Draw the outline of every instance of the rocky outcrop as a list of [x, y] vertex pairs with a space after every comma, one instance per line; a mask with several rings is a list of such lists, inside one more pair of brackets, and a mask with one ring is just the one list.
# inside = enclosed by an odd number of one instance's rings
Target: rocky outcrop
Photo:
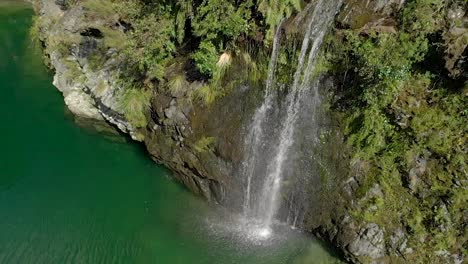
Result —
[[392, 15], [400, 9], [406, 1], [404, 0], [379, 0], [375, 1], [365, 0], [345, 0], [342, 10], [336, 20], [343, 25], [354, 29], [376, 27], [384, 28], [382, 27], [391, 27], [395, 24], [392, 20]]
[[466, 8], [466, 2], [464, 7], [462, 2], [453, 2], [450, 7], [447, 16], [448, 22], [446, 26], [447, 28], [443, 35], [446, 47], [445, 52], [445, 66], [452, 77], [464, 78], [468, 78], [466, 71], [466, 61], [468, 42], [468, 12]]
[[[209, 107], [195, 101], [191, 92], [202, 87], [202, 82], [185, 83], [184, 92], [162, 89], [155, 84], [149, 113], [145, 113], [148, 125], [143, 128], [135, 128], [127, 120], [119, 104], [119, 94], [123, 88], [118, 76], [120, 62], [117, 58], [117, 50], [110, 48], [102, 58], [94, 58], [93, 54], [99, 43], [103, 41], [100, 35], [99, 26], [102, 21], [96, 20], [91, 24], [84, 19], [83, 8], [78, 6], [66, 10], [60, 1], [48, 0], [35, 1], [35, 6], [40, 20], [40, 35], [49, 64], [55, 71], [53, 84], [62, 92], [67, 107], [78, 117], [106, 122], [113, 125], [123, 132], [128, 134], [135, 140], [143, 142], [152, 158], [156, 161], [165, 165], [174, 171], [175, 177], [195, 193], [203, 196], [212, 202], [222, 202], [225, 198], [225, 190], [232, 180], [233, 164], [240, 161], [241, 155], [240, 151], [242, 127], [245, 119], [249, 117], [254, 106], [256, 96], [251, 96], [255, 91], [246, 87], [241, 87]], [[170, 69], [168, 75], [178, 70]], [[244, 98], [252, 98], [252, 103]]]

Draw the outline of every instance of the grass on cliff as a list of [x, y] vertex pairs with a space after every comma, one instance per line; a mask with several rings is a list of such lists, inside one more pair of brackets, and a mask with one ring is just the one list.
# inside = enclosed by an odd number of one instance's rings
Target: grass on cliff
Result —
[[137, 128], [144, 127], [147, 125], [146, 113], [149, 111], [151, 95], [151, 91], [140, 88], [134, 87], [128, 87], [122, 90], [118, 100], [120, 109], [124, 114], [125, 118], [129, 121], [131, 125]]
[[225, 53], [219, 57], [218, 61], [215, 66], [212, 78], [200, 88], [194, 92], [193, 96], [195, 100], [203, 103], [204, 105], [209, 106], [214, 103], [219, 99], [230, 93], [234, 89], [240, 86], [247, 86], [253, 88], [263, 87], [263, 81], [265, 81], [268, 64], [263, 55], [257, 55], [255, 59], [246, 51], [239, 51], [238, 55]]
[[189, 84], [184, 73], [180, 73], [172, 77], [167, 84], [168, 88], [172, 94], [178, 94], [182, 93], [186, 91], [189, 85]]
[[41, 34], [40, 33], [41, 21], [41, 17], [40, 17], [36, 15], [32, 17], [32, 22], [31, 26], [29, 30], [29, 35], [33, 43], [39, 43]]
[[[374, 222], [385, 228], [387, 245], [391, 245], [390, 236], [399, 229], [408, 230], [408, 245], [415, 252], [404, 256], [408, 260], [424, 263], [445, 261], [436, 252], [446, 251], [458, 254], [465, 252], [468, 241], [466, 229], [466, 206], [468, 202], [466, 161], [468, 140], [467, 110], [468, 106], [468, 84], [456, 84], [438, 72], [430, 72], [423, 66], [429, 54], [441, 44], [431, 42], [434, 35], [439, 34], [445, 28], [446, 6], [443, 1], [427, 0], [408, 1], [400, 15], [397, 33], [372, 33], [362, 34], [352, 30], [342, 30], [328, 42], [329, 53], [324, 55], [331, 61], [331, 71], [347, 87], [341, 91], [341, 98], [334, 105], [346, 115], [347, 141], [352, 148], [352, 164], [358, 164], [362, 171], [360, 178], [361, 186], [357, 193], [360, 205], [354, 208], [353, 216], [367, 222]], [[382, 196], [370, 197], [368, 192], [376, 183], [382, 189]]]

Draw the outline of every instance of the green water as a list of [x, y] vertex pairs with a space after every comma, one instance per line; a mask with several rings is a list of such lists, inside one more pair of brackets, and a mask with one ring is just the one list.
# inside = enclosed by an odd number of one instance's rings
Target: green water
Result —
[[128, 142], [121, 143], [109, 140], [96, 133], [89, 132], [76, 125], [64, 106], [61, 94], [51, 85], [52, 77], [42, 64], [40, 54], [28, 38], [28, 28], [31, 22], [32, 11], [27, 5], [16, 2], [0, 0], [0, 111], [2, 116], [0, 134], [3, 149], [0, 153], [0, 263], [220, 263], [330, 263], [336, 260], [323, 247], [311, 238], [300, 234], [286, 235], [278, 242], [261, 245], [249, 242], [229, 233], [229, 221], [224, 222], [227, 214], [222, 209], [210, 207], [170, 179], [170, 173], [149, 160], [141, 146]]

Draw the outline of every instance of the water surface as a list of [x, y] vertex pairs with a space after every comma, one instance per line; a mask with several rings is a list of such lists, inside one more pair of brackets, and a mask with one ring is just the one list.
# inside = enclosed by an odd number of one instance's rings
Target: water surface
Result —
[[268, 243], [254, 243], [232, 229], [223, 209], [211, 207], [171, 180], [169, 171], [149, 160], [142, 147], [133, 143], [111, 141], [99, 134], [90, 132], [76, 125], [64, 106], [61, 94], [51, 85], [52, 76], [42, 64], [40, 52], [32, 45], [27, 33], [33, 12], [25, 3], [4, 0], [0, 5], [0, 110], [2, 117], [0, 133], [2, 148], [0, 155], [0, 263], [163, 263], [217, 263], [330, 263], [336, 261], [321, 245], [311, 238], [296, 232], [278, 235], [276, 240]]

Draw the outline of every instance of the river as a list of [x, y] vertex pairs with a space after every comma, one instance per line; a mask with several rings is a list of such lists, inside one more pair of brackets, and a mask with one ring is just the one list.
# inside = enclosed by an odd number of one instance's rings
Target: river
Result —
[[295, 231], [271, 243], [256, 243], [232, 234], [225, 228], [226, 210], [210, 205], [190, 193], [171, 178], [170, 172], [150, 160], [142, 147], [126, 139], [112, 140], [100, 134], [78, 126], [64, 105], [62, 96], [52, 85], [52, 75], [43, 64], [40, 52], [30, 39], [28, 32], [33, 13], [30, 6], [22, 2], [0, 0], [0, 110], [2, 117], [0, 133], [2, 148], [0, 155], [0, 263], [61, 263], [192, 263], [196, 264], [253, 263], [318, 263], [337, 263], [337, 258], [313, 238]]

